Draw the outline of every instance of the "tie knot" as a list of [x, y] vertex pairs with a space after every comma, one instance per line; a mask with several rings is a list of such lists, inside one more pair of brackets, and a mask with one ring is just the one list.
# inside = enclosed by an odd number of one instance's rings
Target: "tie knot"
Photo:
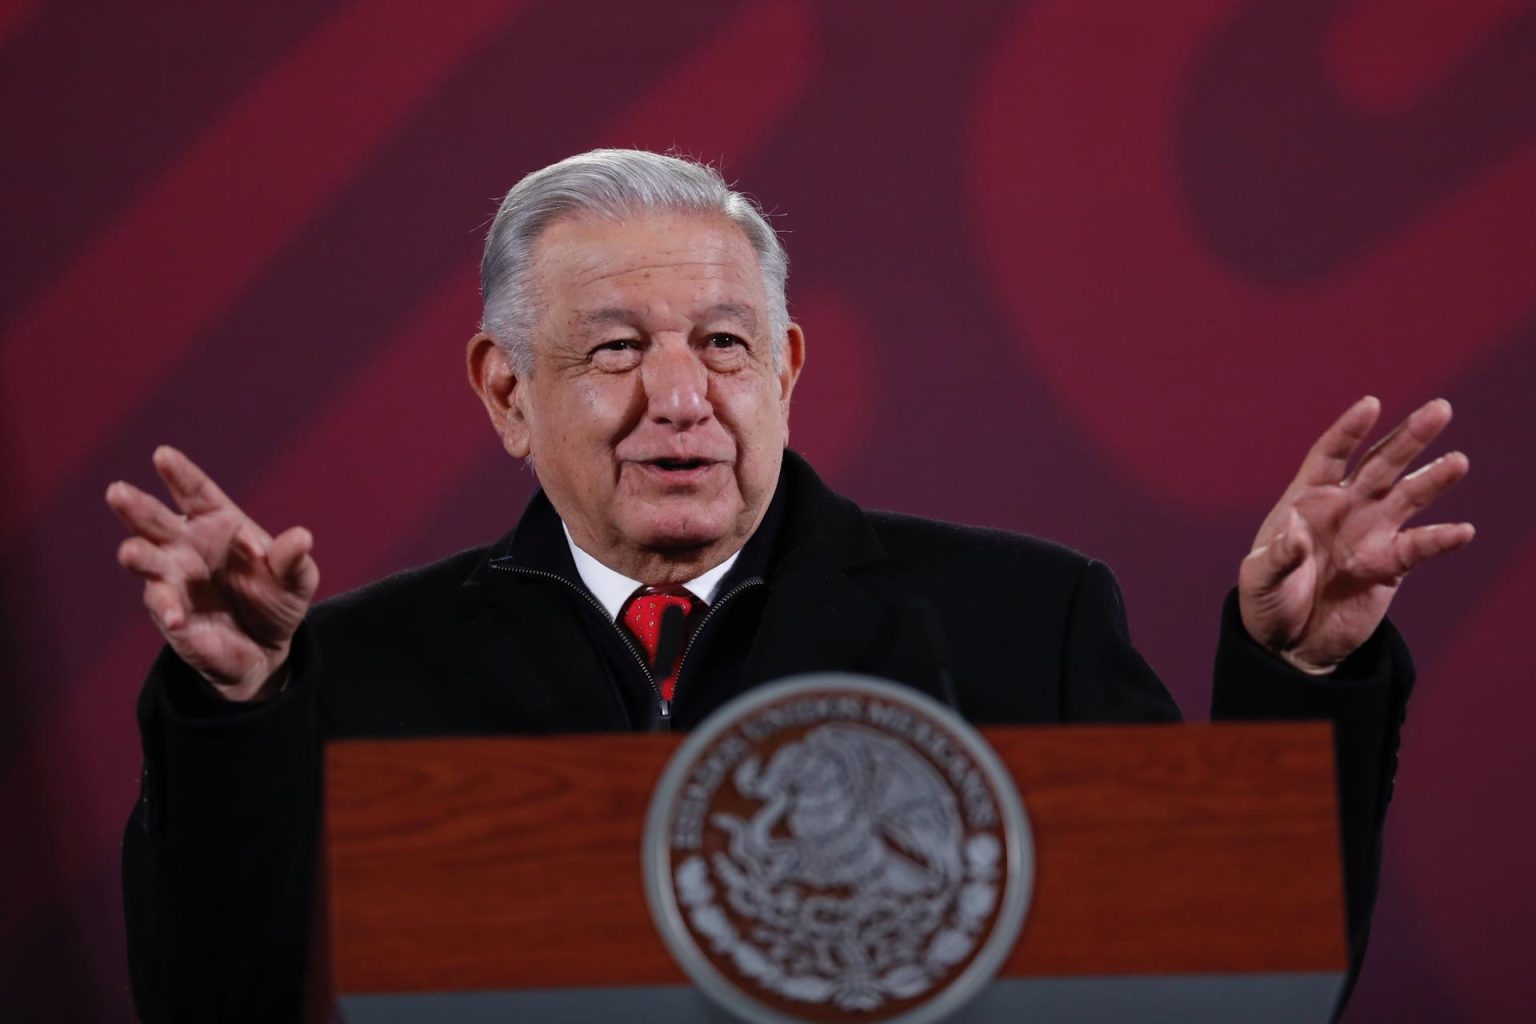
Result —
[[693, 598], [686, 593], [676, 593], [646, 589], [636, 593], [626, 604], [622, 614], [625, 625], [638, 636], [644, 632], [658, 630], [667, 607], [679, 607], [685, 617], [692, 612]]

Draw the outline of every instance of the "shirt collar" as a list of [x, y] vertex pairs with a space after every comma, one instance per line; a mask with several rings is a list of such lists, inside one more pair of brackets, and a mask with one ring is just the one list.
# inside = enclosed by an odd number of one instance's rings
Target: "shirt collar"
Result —
[[[562, 529], [581, 581], [616, 622], [625, 604], [634, 593], [646, 585], [611, 569], [583, 550], [575, 542], [562, 520]], [[718, 592], [721, 582], [740, 554], [739, 550], [725, 560], [693, 580], [684, 582], [682, 586], [706, 605], [712, 603]]]

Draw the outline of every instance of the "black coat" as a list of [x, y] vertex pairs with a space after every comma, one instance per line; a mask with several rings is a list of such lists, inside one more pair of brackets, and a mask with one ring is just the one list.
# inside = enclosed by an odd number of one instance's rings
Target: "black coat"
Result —
[[[1104, 565], [1040, 539], [861, 509], [827, 489], [803, 461], [790, 453], [771, 509], [721, 586], [720, 595], [685, 655], [668, 719], [631, 646], [581, 585], [552, 506], [537, 494], [515, 530], [499, 543], [391, 577], [316, 606], [296, 638], [289, 686], [275, 700], [253, 707], [224, 702], [167, 650], [152, 669], [138, 705], [144, 748], [143, 788], [126, 833], [125, 880], [131, 971], [140, 1013], [152, 1021], [294, 1020], [301, 1016], [323, 742], [336, 737], [597, 732], [692, 726], [729, 699], [764, 681], [810, 670], [848, 670], [903, 681], [954, 707], [972, 723], [1155, 722], [1178, 720], [1177, 706], [1129, 641], [1118, 587]], [[1213, 714], [1222, 718], [1327, 718], [1336, 723], [1352, 949], [1358, 962], [1374, 897], [1381, 826], [1395, 768], [1397, 732], [1413, 673], [1407, 650], [1388, 624], [1326, 681], [1298, 674], [1247, 639], [1229, 598], [1218, 646]]]

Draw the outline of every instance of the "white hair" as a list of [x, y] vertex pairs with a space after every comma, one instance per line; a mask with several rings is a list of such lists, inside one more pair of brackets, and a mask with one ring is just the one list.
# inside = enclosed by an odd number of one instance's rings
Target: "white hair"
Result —
[[489, 230], [481, 266], [482, 328], [509, 355], [520, 373], [528, 374], [532, 367], [531, 341], [539, 310], [530, 280], [535, 246], [544, 232], [555, 220], [568, 215], [590, 215], [617, 221], [648, 212], [682, 212], [724, 216], [739, 228], [757, 255], [764, 283], [775, 365], [780, 366], [789, 319], [785, 289], [789, 258], [779, 238], [753, 199], [730, 188], [715, 168], [687, 159], [640, 150], [599, 149], [573, 156], [527, 175], [506, 194]]

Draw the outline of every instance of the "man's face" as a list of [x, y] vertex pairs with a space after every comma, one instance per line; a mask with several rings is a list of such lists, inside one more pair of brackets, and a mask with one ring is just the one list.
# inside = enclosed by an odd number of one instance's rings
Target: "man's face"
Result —
[[766, 295], [756, 254], [738, 228], [721, 217], [656, 213], [619, 223], [592, 217], [567, 217], [549, 226], [536, 247], [533, 287], [542, 312], [533, 337], [533, 372], [517, 383], [511, 398], [540, 482], [579, 546], [620, 572], [652, 584], [688, 578], [718, 563], [741, 546], [758, 525], [776, 486], [787, 435], [790, 394], [804, 357], [799, 328], [790, 327], [781, 368], [775, 369]]

